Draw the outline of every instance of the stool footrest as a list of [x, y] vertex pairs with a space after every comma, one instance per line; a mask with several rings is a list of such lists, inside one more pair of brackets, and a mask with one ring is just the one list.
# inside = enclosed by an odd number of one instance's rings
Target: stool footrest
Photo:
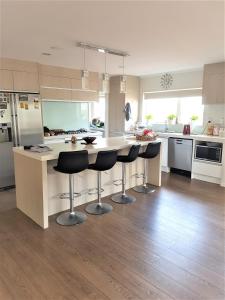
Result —
[[118, 186], [122, 185], [122, 179], [118, 179], [113, 181], [113, 185]]
[[144, 178], [144, 173], [136, 173], [135, 176], [137, 178]]
[[[59, 196], [60, 199], [69, 199], [70, 198], [70, 194], [68, 193], [60, 193]], [[74, 193], [74, 197], [76, 198], [81, 196], [81, 193]]]
[[[88, 189], [88, 193], [89, 195], [93, 195], [98, 193], [98, 189], [96, 188], [91, 188], [93, 189]], [[100, 193], [103, 193], [104, 191], [103, 187], [102, 189], [101, 187]]]

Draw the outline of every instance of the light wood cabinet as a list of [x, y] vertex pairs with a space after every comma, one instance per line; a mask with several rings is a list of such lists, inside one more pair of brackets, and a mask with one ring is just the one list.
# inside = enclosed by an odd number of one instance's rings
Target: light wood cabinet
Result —
[[94, 101], [98, 101], [99, 97], [98, 96], [98, 92], [82, 91], [72, 91], [72, 101], [80, 101], [87, 102]]
[[19, 92], [32, 92], [39, 93], [39, 84], [38, 75], [37, 73], [33, 73], [18, 71], [13, 71], [14, 90], [14, 91]]
[[224, 104], [225, 102], [225, 90], [224, 92], [225, 86], [225, 63], [223, 62], [221, 63], [209, 64], [204, 66], [203, 85], [203, 104]]
[[40, 94], [42, 99], [45, 100], [71, 100], [71, 90], [61, 89], [43, 88], [41, 86], [40, 90]]
[[93, 91], [82, 91], [82, 82], [81, 78], [82, 72], [83, 71], [79, 70], [55, 66], [38, 64], [34, 62], [4, 58], [0, 58], [0, 89], [2, 90], [20, 92], [30, 92], [41, 93], [43, 98], [55, 100], [71, 100], [71, 99], [79, 101], [98, 101], [98, 92], [100, 88], [100, 83], [99, 74], [96, 72], [89, 72], [89, 84], [87, 88]]
[[39, 73], [43, 75], [53, 76], [56, 77], [61, 77], [70, 78], [81, 79], [81, 70], [67, 68], [61, 67], [56, 66], [46, 65], [39, 64]]
[[39, 77], [40, 82], [40, 86], [43, 87], [57, 88], [61, 89], [62, 88], [67, 89], [71, 89], [71, 80], [69, 78], [61, 77], [52, 76], [44, 75], [41, 74]]
[[0, 69], [3, 69], [13, 71], [19, 71], [31, 73], [38, 73], [38, 64], [35, 62], [33, 62], [21, 60], [6, 58], [0, 58]]
[[81, 79], [73, 79], [75, 78], [71, 79], [71, 85], [72, 89], [82, 89], [82, 83]]
[[13, 75], [12, 71], [6, 70], [0, 70], [0, 90], [5, 91], [13, 91]]

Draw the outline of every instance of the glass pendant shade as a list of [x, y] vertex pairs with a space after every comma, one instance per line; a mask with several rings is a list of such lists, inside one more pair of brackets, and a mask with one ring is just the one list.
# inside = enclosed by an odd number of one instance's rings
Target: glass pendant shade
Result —
[[127, 83], [126, 80], [126, 76], [122, 75], [124, 76], [121, 76], [120, 81], [120, 93], [126, 93], [126, 89], [127, 85], [126, 87]]
[[101, 89], [104, 94], [108, 94], [109, 92], [109, 75], [108, 73], [104, 73], [102, 77], [102, 89]]
[[86, 70], [82, 70], [82, 75], [81, 82], [82, 80], [81, 85], [82, 83], [82, 89], [89, 89], [89, 72]]

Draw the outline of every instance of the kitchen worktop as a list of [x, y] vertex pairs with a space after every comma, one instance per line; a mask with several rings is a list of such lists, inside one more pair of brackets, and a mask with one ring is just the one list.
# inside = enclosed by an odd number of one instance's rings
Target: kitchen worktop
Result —
[[196, 140], [209, 141], [223, 143], [225, 142], [225, 137], [215, 136], [203, 135], [199, 135], [195, 134], [185, 135], [183, 133], [179, 133], [161, 132], [157, 132], [158, 136], [161, 137], [173, 137], [178, 138], [191, 139]]
[[[137, 143], [138, 142], [133, 138], [119, 137], [101, 138], [102, 137], [95, 139], [95, 144], [85, 145], [81, 143], [84, 141], [77, 141], [76, 144], [68, 143], [56, 143], [49, 145], [52, 150], [52, 151], [42, 153], [32, 152], [28, 150], [24, 150], [23, 147], [16, 147], [12, 150], [16, 153], [33, 158], [40, 161], [47, 161], [51, 160], [58, 159], [59, 153], [65, 151], [74, 151], [87, 150], [89, 154], [94, 154], [102, 150], [122, 149], [127, 147], [130, 145]], [[148, 144], [150, 142], [143, 142], [138, 141], [143, 146]]]
[[[156, 135], [157, 133], [159, 137], [163, 137], [165, 138], [169, 137], [180, 138], [189, 139], [205, 141], [210, 141], [214, 142], [225, 143], [225, 137], [216, 136], [202, 135], [195, 134], [185, 135], [183, 133], [169, 132], [156, 132]], [[135, 135], [135, 132], [133, 131], [128, 131], [127, 134], [134, 135]]]

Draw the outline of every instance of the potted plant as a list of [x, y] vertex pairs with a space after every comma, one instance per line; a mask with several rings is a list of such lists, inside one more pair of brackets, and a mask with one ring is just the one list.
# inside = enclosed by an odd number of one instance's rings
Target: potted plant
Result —
[[146, 114], [148, 115], [145, 115], [146, 124], [148, 127], [150, 122], [153, 118], [153, 116], [151, 114]]
[[169, 125], [175, 124], [176, 116], [175, 114], [171, 114], [167, 116], [168, 124], [171, 124]]
[[195, 123], [199, 118], [197, 115], [192, 115], [191, 118], [191, 126], [194, 127]]

